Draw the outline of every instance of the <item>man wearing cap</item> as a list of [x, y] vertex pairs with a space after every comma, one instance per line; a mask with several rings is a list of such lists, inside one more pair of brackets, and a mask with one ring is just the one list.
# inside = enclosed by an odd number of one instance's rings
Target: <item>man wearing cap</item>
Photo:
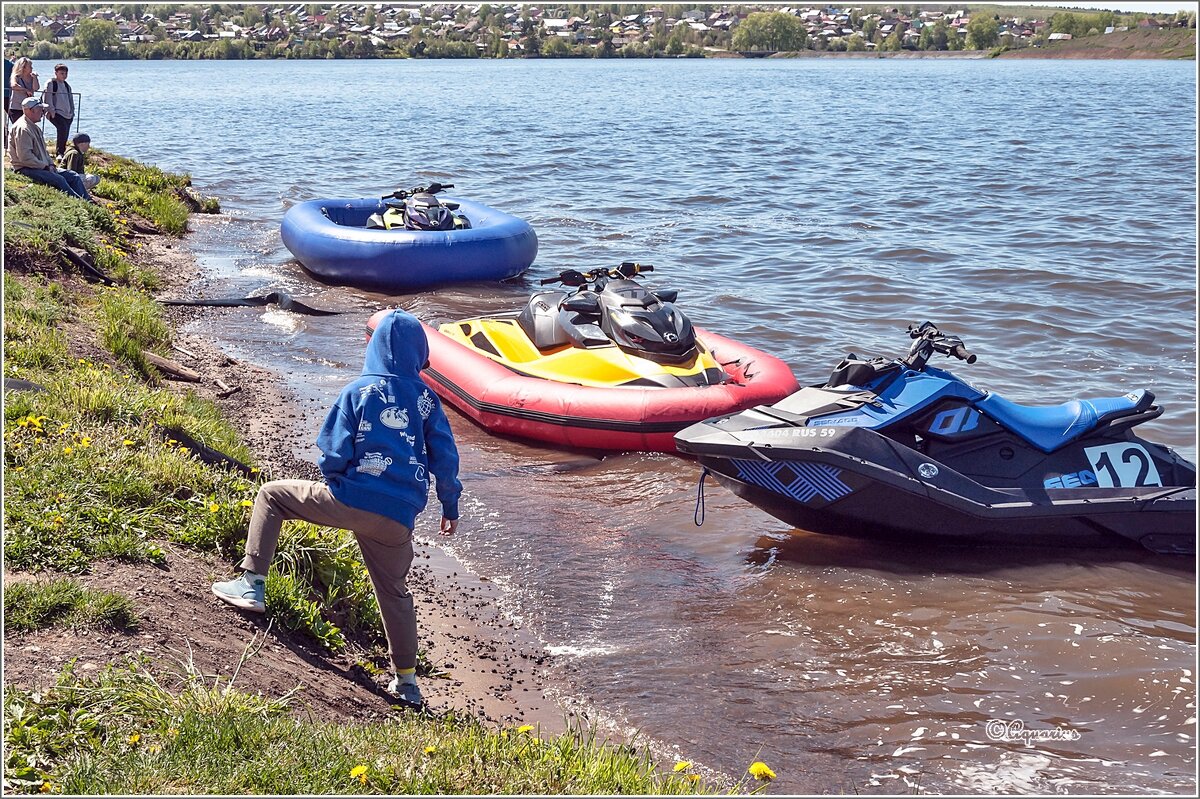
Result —
[[81, 132], [76, 134], [72, 137], [61, 162], [63, 169], [73, 171], [81, 176], [86, 189], [91, 190], [97, 185], [100, 179], [98, 175], [86, 174], [86, 154], [90, 148], [90, 135]]
[[9, 156], [14, 170], [36, 182], [49, 185], [77, 198], [92, 202], [81, 176], [73, 171], [56, 169], [49, 155], [39, 124], [47, 107], [36, 98], [30, 97], [21, 102], [23, 117], [16, 121], [11, 128], [8, 147]]

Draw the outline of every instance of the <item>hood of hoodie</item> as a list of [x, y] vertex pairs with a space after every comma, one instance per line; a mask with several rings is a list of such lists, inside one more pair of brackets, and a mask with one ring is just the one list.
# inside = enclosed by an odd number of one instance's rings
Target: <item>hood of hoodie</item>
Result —
[[376, 327], [368, 343], [362, 374], [366, 376], [396, 377], [418, 379], [420, 371], [428, 361], [429, 349], [425, 332], [420, 322], [413, 316], [403, 311], [397, 310], [383, 318]]

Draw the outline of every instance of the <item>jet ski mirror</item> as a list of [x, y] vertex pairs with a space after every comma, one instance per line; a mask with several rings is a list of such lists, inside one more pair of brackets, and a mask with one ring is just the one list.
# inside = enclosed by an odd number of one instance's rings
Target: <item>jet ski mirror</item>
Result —
[[678, 295], [678, 290], [674, 289], [665, 289], [653, 292], [655, 297], [661, 302], [666, 303], [673, 303], [677, 301]]
[[653, 266], [649, 264], [641, 264], [634, 262], [622, 262], [616, 269], [612, 270], [610, 274], [614, 277], [630, 278], [634, 277], [642, 272], [649, 272], [653, 271]]
[[562, 310], [574, 313], [589, 315], [600, 315], [601, 310], [598, 298], [594, 293], [588, 292], [580, 292], [564, 299], [560, 305]]
[[966, 349], [960, 337], [947, 335], [931, 322], [927, 321], [918, 325], [908, 325], [907, 332], [914, 341], [904, 363], [914, 370], [920, 371], [925, 367], [930, 357], [936, 352], [962, 360], [969, 364], [975, 363], [978, 357]]

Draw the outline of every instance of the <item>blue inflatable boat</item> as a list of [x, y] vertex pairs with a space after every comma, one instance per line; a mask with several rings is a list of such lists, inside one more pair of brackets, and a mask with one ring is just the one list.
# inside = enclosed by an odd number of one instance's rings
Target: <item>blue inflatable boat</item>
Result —
[[387, 209], [379, 199], [322, 199], [299, 203], [287, 211], [280, 225], [284, 244], [300, 263], [317, 277], [330, 282], [403, 292], [415, 291], [451, 282], [492, 281], [513, 277], [528, 268], [537, 254], [537, 236], [528, 222], [479, 203], [455, 198], [459, 211], [470, 220], [470, 229], [438, 231], [367, 229], [367, 218]]

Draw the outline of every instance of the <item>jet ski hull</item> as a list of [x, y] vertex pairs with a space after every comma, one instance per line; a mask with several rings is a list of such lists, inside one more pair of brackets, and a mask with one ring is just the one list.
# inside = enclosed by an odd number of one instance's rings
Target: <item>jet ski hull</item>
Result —
[[1104, 548], [1137, 545], [1165, 554], [1194, 554], [1196, 542], [1196, 494], [1194, 486], [1152, 486], [1110, 489], [1093, 487], [1055, 489], [987, 486], [900, 443], [863, 428], [795, 427], [758, 432], [752, 444], [705, 423], [683, 430], [677, 437], [679, 452], [693, 455], [734, 493], [795, 528], [818, 533], [890, 541], [927, 541], [979, 545]]

